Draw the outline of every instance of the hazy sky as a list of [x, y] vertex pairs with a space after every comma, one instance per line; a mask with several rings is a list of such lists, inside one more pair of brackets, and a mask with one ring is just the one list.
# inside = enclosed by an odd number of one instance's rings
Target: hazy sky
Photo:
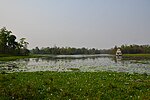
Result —
[[9, 30], [11, 30], [18, 38], [25, 37], [30, 44], [28, 48], [32, 48], [36, 46], [43, 47], [47, 46], [51, 47], [55, 45], [62, 47], [62, 46], [67, 47], [65, 46], [78, 47], [86, 47], [91, 48], [93, 47], [101, 49], [104, 48], [110, 48], [115, 45], [130, 44], [150, 44], [150, 0], [0, 0], [0, 29], [4, 26]]

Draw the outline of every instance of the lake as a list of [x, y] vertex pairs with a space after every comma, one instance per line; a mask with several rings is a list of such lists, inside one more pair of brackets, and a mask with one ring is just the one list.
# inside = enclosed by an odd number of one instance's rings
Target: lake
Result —
[[31, 58], [21, 59], [14, 61], [0, 61], [0, 71], [15, 72], [26, 72], [45, 71], [60, 71], [58, 72], [67, 71], [72, 71], [89, 72], [108, 71], [122, 72], [137, 73], [145, 73], [150, 74], [150, 59], [148, 60], [140, 59], [142, 60], [131, 60], [133, 59], [128, 60], [124, 60], [121, 58], [116, 58], [115, 56], [106, 54], [101, 54], [97, 55], [65, 55], [49, 56], [38, 58]]

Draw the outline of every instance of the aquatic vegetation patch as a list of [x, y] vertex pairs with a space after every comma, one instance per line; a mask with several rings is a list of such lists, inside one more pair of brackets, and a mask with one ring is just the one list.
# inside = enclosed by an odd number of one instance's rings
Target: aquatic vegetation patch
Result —
[[150, 54], [123, 54], [123, 59], [126, 60], [133, 59], [137, 60], [144, 59], [150, 59]]
[[35, 55], [21, 56], [16, 56], [8, 55], [4, 55], [0, 54], [0, 61], [14, 61], [19, 59], [30, 58], [37, 58], [45, 56], [43, 55]]
[[142, 99], [149, 100], [150, 98], [150, 76], [145, 73], [146, 74], [136, 74], [138, 73], [131, 74], [127, 73], [107, 72], [21, 72], [19, 73], [1, 73], [0, 76], [0, 100], [11, 99], [30, 99], [39, 100], [43, 99], [64, 100], [80, 99], [81, 100], [90, 99], [94, 100], [96, 99], [100, 100], [121, 99], [119, 100], [126, 99], [139, 99], [144, 100]]
[[80, 70], [79, 68], [67, 68], [67, 70], [77, 71], [81, 71]]
[[141, 61], [137, 60], [131, 60], [131, 63], [135, 63], [144, 64], [150, 64], [150, 61], [148, 60], [139, 60]]

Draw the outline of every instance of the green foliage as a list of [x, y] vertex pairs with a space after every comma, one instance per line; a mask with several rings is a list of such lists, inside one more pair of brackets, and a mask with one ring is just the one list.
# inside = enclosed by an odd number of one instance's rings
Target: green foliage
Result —
[[128, 100], [130, 99], [135, 100], [139, 99], [142, 100], [149, 100], [150, 98], [150, 75], [140, 74], [116, 73], [114, 72], [86, 72], [84, 73], [78, 72], [33, 72], [31, 73], [4, 73], [0, 74], [0, 100], [11, 99], [19, 100], [17, 99], [24, 100], [22, 99], [33, 100], [39, 100], [43, 99], [58, 100], [88, 100], [86, 99], [93, 100]]
[[19, 55], [15, 56], [9, 55], [0, 54], [0, 61], [13, 61], [18, 59], [29, 58], [35, 58], [44, 57], [44, 55], [29, 55], [19, 56], [21, 55], [17, 56]]
[[[132, 59], [133, 60], [134, 59], [138, 60], [139, 59], [150, 59], [150, 54], [123, 54], [123, 58], [125, 59], [129, 59], [127, 60]], [[143, 61], [143, 63], [144, 63], [144, 62]]]
[[0, 54], [15, 55], [28, 55], [29, 54], [29, 50], [27, 48], [28, 42], [25, 42], [25, 38], [20, 39], [20, 42], [17, 42], [16, 39], [17, 39], [16, 36], [11, 34], [12, 32], [7, 30], [4, 26], [3, 28], [0, 29]]
[[[150, 54], [150, 45], [136, 45], [132, 44], [134, 45], [123, 45], [120, 47], [119, 47], [121, 50], [123, 54]], [[113, 51], [115, 49], [114, 47]]]
[[93, 49], [81, 48], [77, 48], [65, 47], [67, 48], [61, 47], [63, 48], [57, 47], [56, 46], [51, 48], [49, 47], [39, 49], [37, 46], [36, 48], [31, 50], [31, 53], [36, 54], [47, 54], [62, 55], [69, 55], [84, 54], [100, 54], [100, 50], [92, 48]]

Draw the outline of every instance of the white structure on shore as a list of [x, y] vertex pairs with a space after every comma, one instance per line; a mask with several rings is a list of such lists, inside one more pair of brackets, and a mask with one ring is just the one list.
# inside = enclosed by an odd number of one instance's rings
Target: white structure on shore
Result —
[[117, 49], [116, 54], [116, 56], [122, 56], [122, 53], [120, 49]]

